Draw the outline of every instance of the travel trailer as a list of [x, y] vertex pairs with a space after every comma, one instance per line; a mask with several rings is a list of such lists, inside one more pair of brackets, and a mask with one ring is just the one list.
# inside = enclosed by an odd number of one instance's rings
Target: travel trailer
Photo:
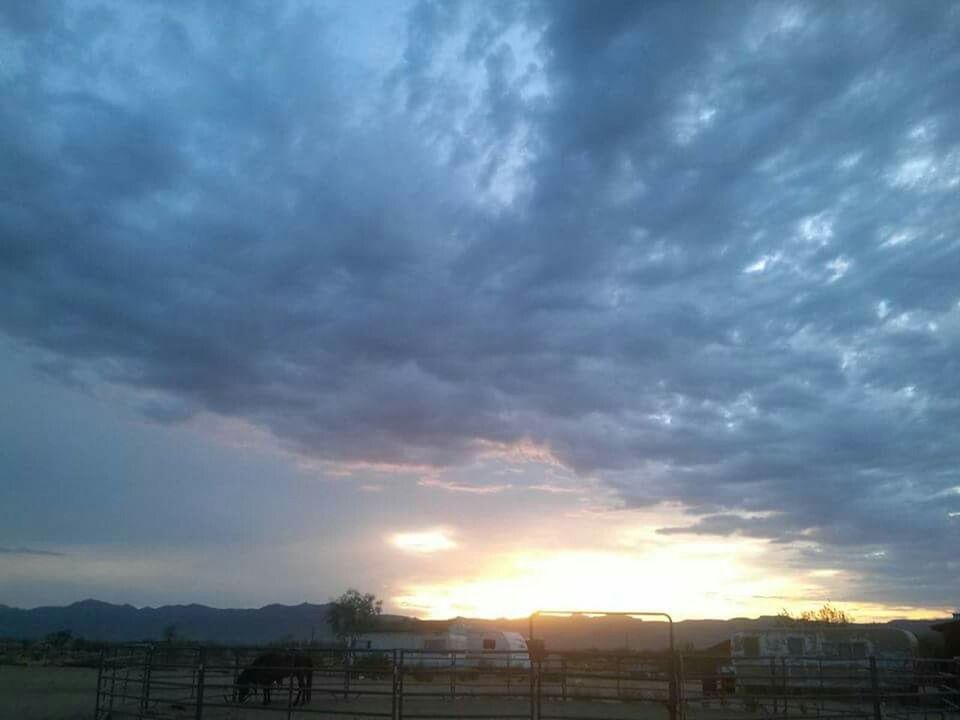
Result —
[[406, 666], [435, 667], [464, 666], [466, 662], [468, 646], [468, 634], [465, 627], [458, 623], [438, 623], [420, 622], [414, 628], [385, 632], [368, 633], [360, 637], [356, 646], [361, 655], [371, 651], [402, 651], [402, 660]]
[[474, 631], [459, 623], [432, 623], [424, 620], [411, 627], [388, 632], [380, 632], [365, 634], [359, 638], [356, 648], [361, 655], [370, 651], [402, 651], [405, 666], [436, 667], [456, 667], [480, 669], [509, 668], [530, 668], [530, 662], [526, 641], [518, 632], [491, 630]]
[[871, 657], [876, 664], [879, 683], [888, 687], [912, 684], [914, 663], [919, 645], [917, 638], [910, 632], [889, 626], [854, 625], [799, 625], [735, 633], [731, 640], [731, 660], [738, 688], [769, 687], [774, 682], [793, 689], [812, 688], [867, 687], [871, 681], [870, 675]]
[[468, 643], [467, 664], [474, 667], [485, 668], [530, 668], [530, 659], [526, 639], [518, 632], [489, 630], [480, 632], [468, 632]]

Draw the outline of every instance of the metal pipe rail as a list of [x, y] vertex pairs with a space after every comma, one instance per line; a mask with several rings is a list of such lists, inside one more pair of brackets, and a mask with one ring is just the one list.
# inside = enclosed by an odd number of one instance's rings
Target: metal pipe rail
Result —
[[[598, 717], [628, 717], [644, 704], [672, 710], [682, 719], [687, 713], [716, 712], [727, 718], [794, 720], [817, 717], [821, 720], [937, 720], [960, 720], [960, 664], [953, 661], [864, 659], [854, 667], [849, 660], [821, 658], [765, 658], [737, 676], [731, 657], [673, 653], [548, 652], [523, 667], [465, 667], [458, 656], [450, 665], [426, 666], [423, 661], [442, 660], [450, 653], [422, 651], [354, 651], [300, 648], [288, 652], [310, 656], [314, 667], [308, 699], [303, 705], [294, 703], [299, 684], [292, 674], [271, 689], [274, 702], [264, 707], [261, 693], [240, 706], [234, 694], [240, 673], [263, 649], [193, 648], [179, 651], [147, 646], [139, 652], [124, 647], [102, 653], [98, 671], [95, 718], [226, 720], [254, 710], [253, 716], [298, 719], [345, 716], [415, 720], [441, 717], [587, 720]], [[795, 659], [807, 664], [803, 674], [791, 673]]]

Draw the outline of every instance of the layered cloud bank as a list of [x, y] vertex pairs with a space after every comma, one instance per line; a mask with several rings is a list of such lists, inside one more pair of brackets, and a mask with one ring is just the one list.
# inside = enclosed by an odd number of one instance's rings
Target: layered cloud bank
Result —
[[[419, 474], [423, 488], [482, 497], [526, 482], [539, 488], [523, 502], [568, 492], [626, 513], [670, 505], [689, 517], [658, 529], [662, 542], [694, 536], [775, 540], [800, 570], [836, 566], [857, 577], [862, 600], [949, 606], [960, 589], [954, 549], [960, 540], [960, 66], [960, 11], [949, 2], [907, 6], [551, 3], [447, 4], [351, 8], [295, 3], [223, 8], [144, 3], [5, 3], [0, 10], [0, 188], [0, 329], [48, 375], [79, 388], [126, 387], [150, 421], [175, 425], [214, 414], [268, 432], [290, 453], [326, 468]], [[543, 467], [529, 482], [484, 472], [491, 457]], [[32, 553], [38, 536], [0, 539], [17, 553]], [[407, 547], [453, 545], [446, 536], [417, 537]]]

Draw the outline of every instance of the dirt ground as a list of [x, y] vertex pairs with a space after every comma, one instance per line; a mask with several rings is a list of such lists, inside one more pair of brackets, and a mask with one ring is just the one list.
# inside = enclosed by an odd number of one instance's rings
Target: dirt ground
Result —
[[0, 666], [0, 719], [5, 720], [89, 720], [93, 718], [97, 676], [97, 670], [82, 668]]

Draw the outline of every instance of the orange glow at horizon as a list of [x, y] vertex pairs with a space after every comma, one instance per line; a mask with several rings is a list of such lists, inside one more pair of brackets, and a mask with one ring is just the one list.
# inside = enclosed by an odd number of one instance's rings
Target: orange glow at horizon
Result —
[[[524, 551], [502, 555], [487, 573], [443, 582], [410, 584], [390, 598], [399, 611], [433, 619], [456, 617], [501, 618], [522, 618], [539, 609], [571, 609], [617, 611], [666, 611], [676, 620], [703, 618], [721, 619], [776, 614], [784, 609], [794, 614], [821, 606], [830, 599], [819, 582], [840, 575], [834, 571], [801, 572], [792, 578], [765, 568], [761, 562], [763, 541], [739, 539], [720, 543], [680, 543], [641, 553], [613, 551]], [[924, 608], [840, 601], [830, 603], [852, 614], [855, 621], [868, 622], [900, 618], [935, 617], [950, 614], [946, 608]]]

